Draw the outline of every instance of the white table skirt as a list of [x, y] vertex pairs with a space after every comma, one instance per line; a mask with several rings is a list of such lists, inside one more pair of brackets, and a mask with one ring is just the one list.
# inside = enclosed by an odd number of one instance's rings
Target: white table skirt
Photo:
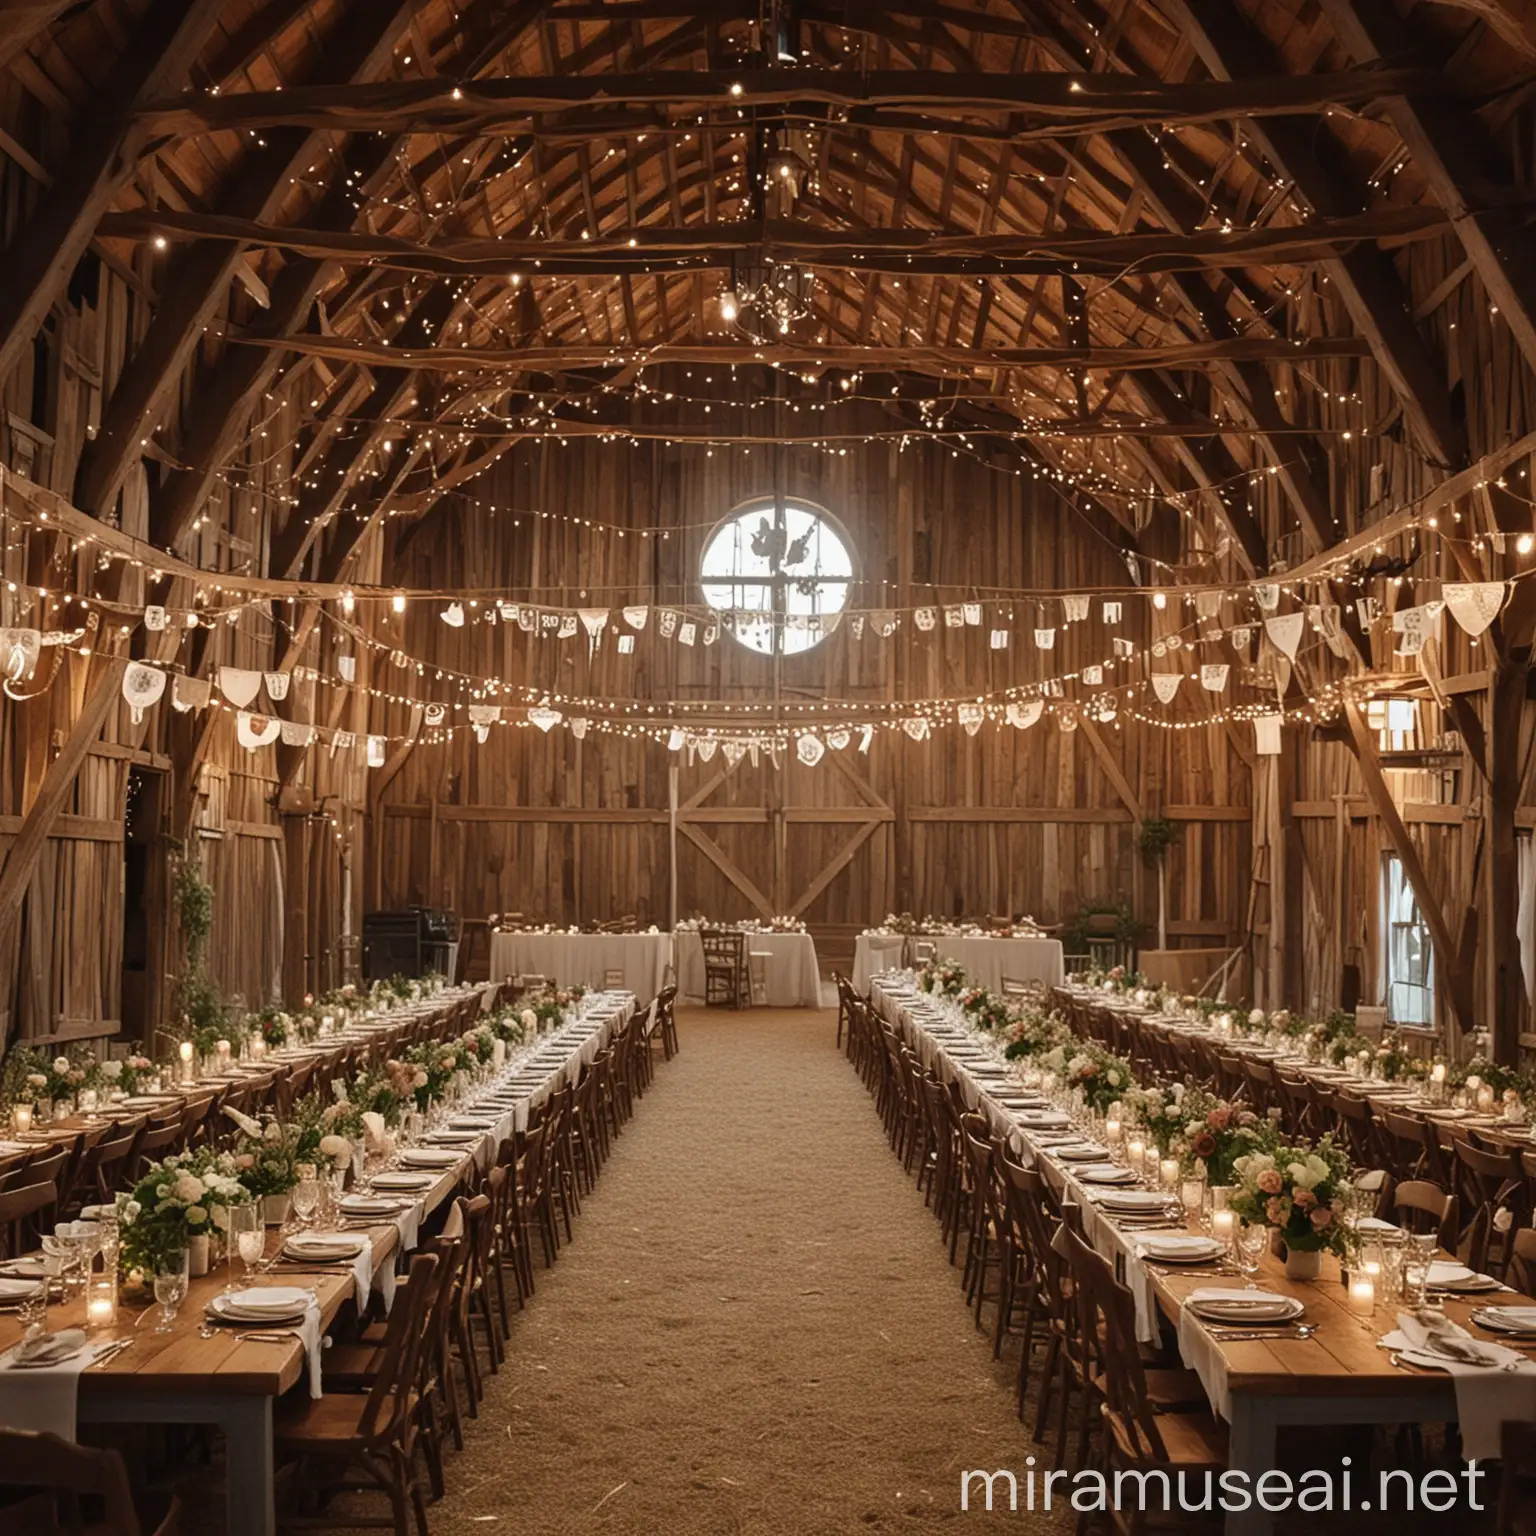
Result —
[[526, 974], [543, 975], [553, 984], [580, 985], [601, 991], [607, 983], [606, 972], [611, 969], [622, 973], [622, 988], [647, 1003], [666, 985], [666, 971], [673, 961], [672, 935], [666, 933], [612, 934], [571, 934], [501, 933], [491, 936], [491, 975], [494, 980]]
[[[769, 955], [766, 965], [767, 1005], [775, 1008], [820, 1007], [820, 969], [813, 940], [808, 933], [746, 933], [744, 937], [746, 951], [760, 951]], [[676, 959], [680, 995], [685, 1001], [698, 1002], [705, 998], [705, 970], [701, 940], [698, 931], [684, 930], [676, 935]]]
[[[1001, 993], [1004, 978], [1061, 986], [1064, 976], [1063, 946], [1059, 940], [1041, 937], [943, 936], [915, 935], [914, 942], [933, 946], [937, 959], [954, 961], [964, 968], [970, 981], [995, 993]], [[902, 935], [860, 935], [856, 942], [853, 985], [861, 993], [867, 993], [871, 976], [903, 964], [902, 950], [906, 941]]]

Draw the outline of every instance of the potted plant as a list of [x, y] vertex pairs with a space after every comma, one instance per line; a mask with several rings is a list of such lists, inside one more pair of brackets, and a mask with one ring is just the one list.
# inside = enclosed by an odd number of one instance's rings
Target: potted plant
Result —
[[1152, 815], [1144, 818], [1140, 824], [1137, 835], [1137, 849], [1144, 863], [1155, 871], [1157, 879], [1158, 909], [1158, 946], [1161, 951], [1167, 949], [1166, 910], [1166, 858], [1168, 850], [1178, 838], [1180, 829], [1177, 823], [1161, 815]]

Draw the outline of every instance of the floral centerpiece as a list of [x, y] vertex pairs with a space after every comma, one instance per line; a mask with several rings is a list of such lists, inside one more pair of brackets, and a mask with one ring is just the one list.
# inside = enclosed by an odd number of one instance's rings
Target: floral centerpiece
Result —
[[233, 1150], [235, 1173], [253, 1197], [276, 1200], [286, 1198], [298, 1181], [298, 1165], [308, 1150], [306, 1143], [313, 1140], [307, 1125], [300, 1120], [284, 1124], [275, 1119], [262, 1123], [238, 1111], [226, 1109], [225, 1113], [243, 1132]]
[[229, 1206], [248, 1202], [253, 1195], [241, 1177], [234, 1154], [204, 1149], [194, 1153], [174, 1154], [146, 1169], [130, 1192], [118, 1196], [117, 1207], [121, 1235], [120, 1266], [131, 1282], [145, 1283], [178, 1252], [226, 1226]]
[[1098, 1113], [1103, 1113], [1113, 1103], [1121, 1099], [1136, 1084], [1129, 1063], [1093, 1041], [1079, 1040], [1066, 1045], [1057, 1046], [1042, 1057], [1042, 1064], [1059, 1075], [1068, 1087], [1082, 1090], [1086, 1102]]
[[412, 1091], [417, 1108], [425, 1112], [434, 1101], [444, 1098], [455, 1074], [462, 1069], [462, 1053], [457, 1042], [427, 1041], [410, 1048], [405, 1054], [404, 1061], [416, 1069], [412, 1077]]
[[566, 986], [546, 990], [526, 998], [522, 1017], [525, 1022], [530, 1011], [534, 1016], [533, 1029], [551, 1028], [562, 1021], [567, 1010], [578, 1003], [587, 994], [583, 986]]
[[956, 998], [965, 990], [966, 970], [953, 959], [924, 963], [917, 971], [917, 981], [921, 990], [932, 995], [942, 995]]
[[100, 1074], [102, 1082], [110, 1091], [119, 1092], [130, 1097], [140, 1092], [156, 1069], [152, 1060], [141, 1054], [135, 1053], [125, 1058], [110, 1059], [101, 1063]]
[[1236, 1176], [1234, 1170], [1238, 1159], [1272, 1148], [1279, 1136], [1274, 1121], [1241, 1104], [1230, 1104], [1197, 1087], [1176, 1083], [1167, 1088], [1136, 1089], [1129, 1101], [1162, 1156], [1176, 1158], [1187, 1174], [1203, 1164], [1209, 1184], [1232, 1185]]
[[262, 1009], [255, 1022], [255, 1027], [268, 1049], [278, 1049], [288, 1044], [292, 1023], [290, 1015], [273, 1004]]
[[957, 999], [972, 1028], [992, 1033], [1005, 1029], [1011, 1018], [1010, 1005], [1006, 999], [995, 995], [983, 988], [973, 987], [960, 993]]
[[1060, 1014], [1036, 1007], [1024, 1007], [1000, 1032], [1006, 1059], [1017, 1060], [1049, 1052], [1073, 1038], [1070, 1027]]
[[1287, 1273], [1293, 1278], [1315, 1278], [1323, 1251], [1348, 1257], [1353, 1237], [1343, 1217], [1342, 1198], [1350, 1188], [1348, 1155], [1327, 1135], [1314, 1145], [1276, 1145], [1272, 1150], [1256, 1151], [1237, 1158], [1232, 1169], [1237, 1184], [1229, 1204], [1245, 1222], [1267, 1226], [1278, 1232], [1287, 1249]]
[[[520, 1011], [504, 1004], [487, 1017], [485, 1026], [493, 1031], [496, 1037], [511, 1045], [521, 1045], [526, 1038], [530, 1028]], [[532, 1029], [536, 1031], [538, 1015], [534, 1014]]]

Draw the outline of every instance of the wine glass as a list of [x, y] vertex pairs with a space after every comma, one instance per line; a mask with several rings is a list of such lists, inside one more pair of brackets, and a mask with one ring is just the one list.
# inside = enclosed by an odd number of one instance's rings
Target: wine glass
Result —
[[175, 1319], [187, 1295], [189, 1283], [188, 1250], [183, 1248], [168, 1250], [156, 1260], [152, 1292], [161, 1309], [161, 1318], [155, 1329], [154, 1333], [168, 1333], [173, 1330]]
[[1438, 1237], [1435, 1233], [1419, 1234], [1409, 1233], [1407, 1237], [1403, 1261], [1403, 1277], [1405, 1297], [1413, 1308], [1422, 1310], [1428, 1303], [1427, 1287], [1430, 1268], [1439, 1250]]
[[1252, 1276], [1258, 1273], [1263, 1255], [1269, 1241], [1269, 1228], [1261, 1223], [1242, 1222], [1237, 1228], [1236, 1243], [1238, 1267], [1245, 1276]]
[[309, 1168], [305, 1176], [301, 1176], [291, 1193], [291, 1202], [294, 1213], [301, 1227], [308, 1227], [319, 1205], [321, 1190], [314, 1168]]

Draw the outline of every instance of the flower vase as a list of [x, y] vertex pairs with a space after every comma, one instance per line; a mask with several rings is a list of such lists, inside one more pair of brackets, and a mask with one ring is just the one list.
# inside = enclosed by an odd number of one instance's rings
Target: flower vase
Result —
[[1322, 1267], [1322, 1251], [1302, 1251], [1288, 1246], [1285, 1261], [1285, 1272], [1287, 1279], [1295, 1281], [1314, 1281], [1320, 1276]]
[[263, 1218], [265, 1225], [272, 1227], [282, 1227], [288, 1218], [292, 1199], [288, 1193], [280, 1194], [269, 1194], [263, 1197]]
[[210, 1238], [206, 1233], [189, 1236], [187, 1245], [188, 1275], [192, 1278], [199, 1278], [207, 1275], [211, 1266], [210, 1253]]

